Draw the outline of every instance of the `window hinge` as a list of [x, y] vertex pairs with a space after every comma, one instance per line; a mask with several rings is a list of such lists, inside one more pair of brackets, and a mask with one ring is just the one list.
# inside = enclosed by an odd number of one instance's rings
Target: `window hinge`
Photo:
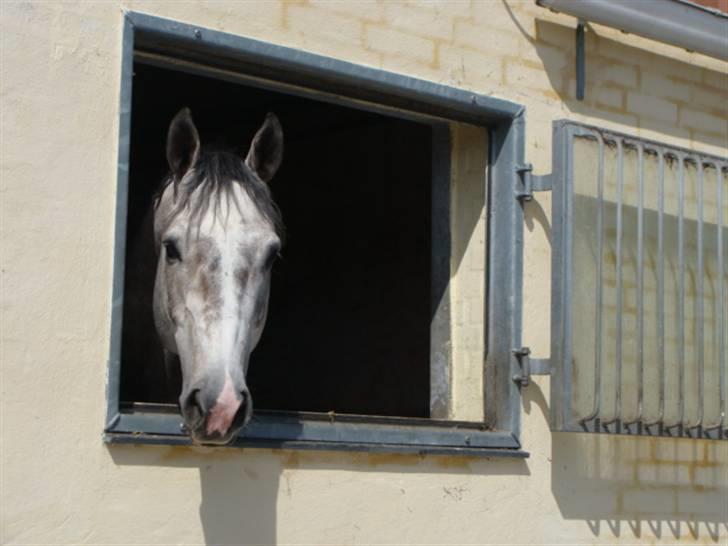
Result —
[[517, 165], [516, 170], [518, 177], [519, 186], [516, 191], [516, 198], [522, 202], [532, 201], [534, 191], [552, 191], [552, 174], [540, 175], [532, 175], [533, 166], [529, 163], [522, 165]]
[[527, 387], [530, 383], [530, 377], [533, 375], [551, 375], [550, 358], [542, 359], [543, 358], [535, 359], [530, 357], [531, 352], [529, 347], [516, 348], [512, 351], [514, 355], [518, 360], [521, 367], [521, 373], [513, 376], [513, 380], [521, 387]]

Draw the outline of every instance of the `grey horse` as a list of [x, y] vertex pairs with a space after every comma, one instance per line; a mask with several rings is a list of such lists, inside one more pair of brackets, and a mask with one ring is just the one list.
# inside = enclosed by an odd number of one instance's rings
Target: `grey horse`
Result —
[[282, 236], [281, 218], [267, 185], [280, 166], [283, 150], [283, 133], [276, 115], [269, 114], [253, 139], [247, 157], [228, 152], [203, 150], [189, 110], [185, 108], [174, 117], [168, 131], [166, 153], [171, 173], [164, 182], [154, 206], [154, 241], [158, 256], [153, 297], [154, 323], [165, 354], [165, 363], [168, 368], [178, 367], [182, 377], [179, 405], [186, 427], [194, 443], [223, 444], [231, 442], [252, 417], [253, 402], [246, 380], [250, 355], [259, 340], [266, 321], [272, 265], [280, 251]]

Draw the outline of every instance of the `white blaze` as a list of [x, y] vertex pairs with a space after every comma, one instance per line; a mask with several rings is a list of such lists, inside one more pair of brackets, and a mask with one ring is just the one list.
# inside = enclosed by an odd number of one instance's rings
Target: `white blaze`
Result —
[[230, 375], [226, 374], [225, 382], [222, 391], [218, 397], [214, 406], [209, 412], [206, 428], [206, 432], [209, 436], [216, 432], [224, 436], [227, 433], [242, 402], [238, 397], [236, 393]]

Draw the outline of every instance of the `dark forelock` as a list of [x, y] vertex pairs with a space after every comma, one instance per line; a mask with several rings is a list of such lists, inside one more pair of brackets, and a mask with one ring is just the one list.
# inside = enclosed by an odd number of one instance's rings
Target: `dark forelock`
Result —
[[222, 199], [226, 200], [228, 207], [233, 204], [240, 209], [232, 186], [237, 183], [242, 187], [264, 218], [270, 222], [279, 238], [283, 240], [285, 233], [280, 211], [272, 198], [269, 187], [254, 174], [242, 158], [233, 153], [225, 151], [202, 151], [191, 171], [181, 180], [177, 180], [172, 176], [167, 177], [157, 197], [157, 206], [161, 196], [169, 185], [173, 185], [175, 209], [173, 215], [190, 205], [191, 196], [196, 190], [200, 189], [200, 196], [191, 212], [191, 222], [199, 221], [211, 205], [217, 217]]

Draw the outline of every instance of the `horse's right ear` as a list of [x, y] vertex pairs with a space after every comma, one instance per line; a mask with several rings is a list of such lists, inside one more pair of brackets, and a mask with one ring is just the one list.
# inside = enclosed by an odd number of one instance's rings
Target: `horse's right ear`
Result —
[[183, 108], [176, 115], [171, 122], [168, 131], [166, 147], [166, 153], [169, 166], [176, 180], [180, 180], [195, 163], [199, 155], [200, 147], [199, 135], [193, 122], [189, 108]]
[[276, 115], [272, 113], [268, 113], [263, 124], [257, 132], [254, 137], [245, 161], [249, 168], [257, 174], [262, 181], [267, 182], [271, 180], [281, 164], [283, 153], [283, 133], [281, 125]]

